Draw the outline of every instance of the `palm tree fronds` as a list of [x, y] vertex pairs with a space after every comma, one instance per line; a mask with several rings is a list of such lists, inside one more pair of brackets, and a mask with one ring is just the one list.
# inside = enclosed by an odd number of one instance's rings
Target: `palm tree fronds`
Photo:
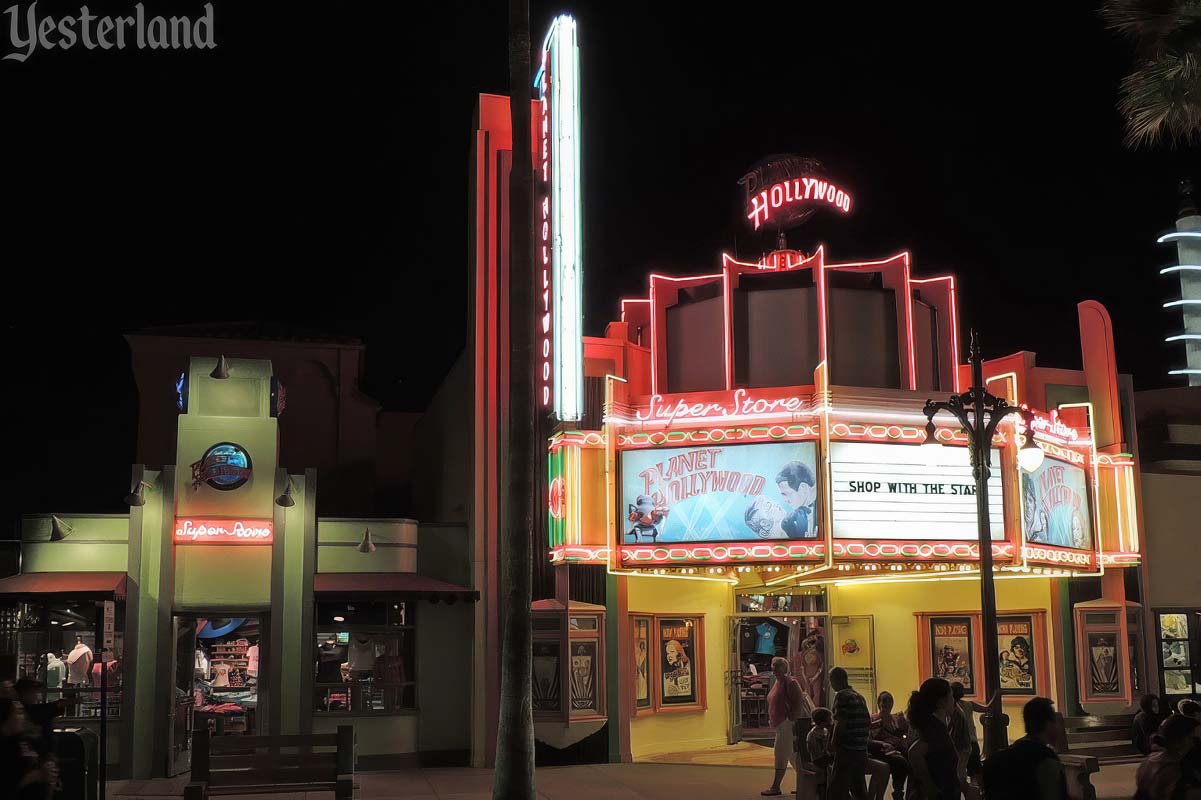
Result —
[[1180, 0], [1107, 0], [1103, 5], [1100, 13], [1107, 27], [1141, 42], [1150, 39], [1159, 39], [1175, 26], [1185, 4]]
[[1126, 145], [1136, 147], [1166, 143], [1174, 146], [1191, 144], [1201, 140], [1201, 53], [1193, 52], [1185, 54], [1164, 53], [1158, 59], [1141, 64], [1122, 81], [1118, 108], [1126, 122]]

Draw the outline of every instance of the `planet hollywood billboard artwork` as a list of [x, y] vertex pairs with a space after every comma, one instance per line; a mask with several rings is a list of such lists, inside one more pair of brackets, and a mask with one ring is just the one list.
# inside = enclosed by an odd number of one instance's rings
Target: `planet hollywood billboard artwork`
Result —
[[621, 455], [622, 483], [621, 505], [623, 544], [781, 540], [816, 540], [819, 536], [816, 508], [816, 450], [813, 442], [779, 442], [761, 444], [673, 448], [624, 451]]
[[1023, 533], [1027, 542], [1037, 544], [1085, 550], [1093, 550], [1093, 534], [1088, 502], [1087, 475], [1084, 469], [1047, 457], [1035, 472], [1022, 474]]

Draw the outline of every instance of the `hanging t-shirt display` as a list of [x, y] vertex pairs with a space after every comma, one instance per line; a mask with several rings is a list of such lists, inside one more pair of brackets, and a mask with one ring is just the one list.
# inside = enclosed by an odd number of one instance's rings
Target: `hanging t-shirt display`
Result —
[[770, 655], [774, 656], [776, 651], [775, 642], [778, 630], [774, 625], [767, 621], [765, 621], [756, 627], [756, 644], [755, 653], [762, 655]]
[[376, 657], [374, 642], [370, 639], [353, 638], [349, 645], [349, 669], [353, 672], [370, 671], [374, 669]]
[[67, 656], [68, 676], [69, 683], [73, 685], [82, 685], [88, 681], [93, 658], [92, 650], [81, 641], [76, 643], [74, 647]]
[[246, 673], [248, 677], [257, 677], [259, 668], [259, 647], [256, 643], [248, 647], [246, 655], [247, 661]]
[[756, 646], [756, 633], [753, 625], [743, 624], [740, 626], [739, 647], [739, 652], [743, 654], [747, 654], [755, 652]]
[[230, 682], [229, 677], [230, 669], [229, 665], [222, 663], [212, 664], [212, 672], [213, 678], [211, 686], [219, 688], [222, 687], [230, 687]]

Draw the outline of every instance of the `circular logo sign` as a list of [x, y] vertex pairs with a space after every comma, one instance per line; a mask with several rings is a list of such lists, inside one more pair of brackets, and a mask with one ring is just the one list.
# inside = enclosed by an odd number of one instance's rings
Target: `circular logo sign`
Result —
[[217, 490], [228, 491], [241, 487], [250, 479], [252, 472], [252, 463], [248, 452], [240, 445], [230, 442], [222, 442], [209, 447], [199, 461], [192, 464], [193, 479], [192, 484], [194, 489], [199, 488], [200, 484], [204, 483]]

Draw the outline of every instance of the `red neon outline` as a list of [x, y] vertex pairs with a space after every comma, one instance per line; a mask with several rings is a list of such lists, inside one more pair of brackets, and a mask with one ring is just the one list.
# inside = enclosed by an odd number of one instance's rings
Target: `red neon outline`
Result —
[[728, 269], [723, 269], [722, 275], [723, 285], [723, 327], [725, 358], [725, 376], [726, 390], [732, 390], [734, 386], [734, 371], [732, 347], [732, 293]]
[[658, 365], [660, 346], [656, 322], [661, 310], [664, 314], [667, 309], [661, 309], [656, 300], [656, 281], [666, 281], [677, 284], [684, 283], [691, 285], [699, 285], [706, 282], [722, 278], [724, 273], [677, 277], [651, 272], [649, 276], [649, 288], [648, 295], [651, 306], [651, 383], [652, 393], [660, 393], [659, 384], [659, 369]]
[[909, 390], [916, 391], [916, 372], [912, 304], [912, 289], [910, 281], [910, 271], [909, 254], [906, 252], [903, 273], [905, 292], [907, 335], [907, 344], [909, 364]]
[[959, 363], [959, 325], [957, 303], [957, 291], [954, 275], [949, 274], [919, 279], [910, 279], [910, 284], [921, 284], [947, 282], [948, 286], [949, 319], [950, 339], [952, 384], [956, 393], [961, 391]]

